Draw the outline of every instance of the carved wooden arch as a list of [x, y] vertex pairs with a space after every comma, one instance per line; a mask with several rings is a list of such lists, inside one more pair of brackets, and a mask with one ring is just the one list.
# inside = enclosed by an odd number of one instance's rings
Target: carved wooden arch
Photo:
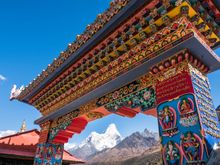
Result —
[[[173, 74], [181, 73], [185, 70], [186, 72], [189, 63], [191, 63], [201, 71], [205, 73], [209, 72], [208, 68], [197, 59], [191, 55], [189, 51], [186, 49], [179, 52], [173, 56], [154, 66], [150, 72], [136, 80], [109, 93], [82, 106], [78, 109], [71, 112], [55, 120], [51, 124], [50, 131], [48, 140], [52, 143], [60, 143], [64, 144], [75, 134], [80, 134], [85, 128], [89, 122], [95, 120], [114, 113], [118, 115], [131, 118], [135, 117], [138, 113], [142, 113], [147, 115], [151, 115], [157, 118], [157, 112], [156, 108], [157, 102], [160, 98], [156, 98], [156, 85], [158, 81], [162, 81], [165, 79], [164, 74], [167, 71], [166, 75], [172, 77]], [[175, 69], [175, 73], [171, 73], [172, 69]]]
[[[151, 115], [156, 116], [155, 103], [155, 91], [153, 86], [153, 80], [151, 74], [147, 74], [139, 79], [132, 82], [112, 92], [107, 94], [104, 96], [94, 100], [80, 107], [80, 108], [52, 121], [49, 133], [48, 141], [52, 143], [60, 143], [64, 144], [75, 134], [80, 134], [85, 128], [88, 123], [89, 122], [103, 117], [114, 113], [122, 116], [131, 118], [136, 116], [140, 112]], [[117, 109], [114, 105], [118, 105]], [[120, 95], [116, 96], [117, 92]]]

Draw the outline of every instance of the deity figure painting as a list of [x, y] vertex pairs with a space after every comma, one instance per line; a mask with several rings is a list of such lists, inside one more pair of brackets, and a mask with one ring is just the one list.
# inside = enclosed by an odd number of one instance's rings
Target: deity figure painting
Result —
[[56, 152], [54, 153], [54, 157], [57, 161], [58, 160], [62, 159], [63, 147], [59, 145], [57, 145], [56, 148]]
[[54, 149], [52, 145], [49, 145], [46, 150], [46, 158], [47, 160], [51, 160], [54, 152]]
[[180, 124], [185, 127], [189, 127], [194, 126], [199, 123], [198, 122], [199, 118], [196, 110], [197, 110], [195, 105], [194, 102], [195, 99], [193, 95], [191, 94], [186, 94], [188, 95], [184, 95], [179, 98], [177, 106], [178, 111], [180, 114]]
[[42, 165], [43, 164], [41, 160], [37, 159], [35, 159], [34, 164], [35, 165]]
[[180, 153], [179, 146], [172, 141], [169, 141], [165, 146], [163, 150], [163, 153], [165, 165], [181, 165], [182, 163], [182, 158]]
[[171, 129], [175, 127], [176, 123], [176, 113], [174, 109], [172, 107], [168, 106], [164, 106], [162, 110], [160, 111], [159, 112], [159, 120], [160, 124], [164, 130]]
[[36, 156], [34, 157], [39, 158], [43, 158], [44, 147], [41, 143], [40, 145], [38, 145], [36, 153]]
[[186, 159], [188, 162], [193, 161], [198, 161], [202, 159], [203, 155], [203, 148], [202, 141], [198, 135], [194, 134], [191, 132], [186, 132], [183, 136], [182, 134], [181, 141], [181, 147]]
[[180, 100], [178, 104], [178, 109], [181, 114], [181, 115], [189, 113], [194, 112], [194, 104], [192, 100], [189, 98], [185, 97], [181, 99]]

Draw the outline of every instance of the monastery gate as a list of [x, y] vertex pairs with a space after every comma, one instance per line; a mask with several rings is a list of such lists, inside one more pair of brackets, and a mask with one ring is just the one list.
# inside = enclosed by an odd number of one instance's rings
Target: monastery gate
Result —
[[131, 118], [140, 113], [156, 116], [158, 120], [162, 154], [164, 165], [179, 164], [206, 165], [214, 145], [218, 143], [220, 138], [220, 129], [218, 119], [210, 93], [210, 87], [207, 74], [220, 69], [220, 59], [212, 50], [218, 47], [220, 39], [220, 1], [214, 0], [114, 0], [103, 14], [99, 14], [94, 23], [87, 26], [85, 32], [77, 37], [76, 41], [69, 45], [67, 49], [33, 81], [22, 91], [17, 90], [12, 98], [34, 106], [41, 112], [42, 117], [34, 122], [41, 127], [40, 139], [35, 158], [35, 165], [48, 164], [61, 164], [64, 145], [73, 135], [81, 133], [89, 122], [102, 118], [112, 113]]

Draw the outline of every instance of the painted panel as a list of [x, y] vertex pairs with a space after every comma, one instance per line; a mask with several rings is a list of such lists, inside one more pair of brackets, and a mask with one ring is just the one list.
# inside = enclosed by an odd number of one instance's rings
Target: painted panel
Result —
[[159, 131], [160, 136], [163, 149], [162, 148], [163, 154], [163, 161], [165, 165], [169, 165], [174, 164], [178, 165], [185, 164], [195, 164], [197, 163], [204, 164], [208, 158], [206, 150], [206, 146], [203, 141], [203, 137], [201, 133], [201, 127], [199, 121], [199, 117], [197, 111], [198, 111], [194, 94], [188, 93], [189, 94], [184, 94], [172, 100], [169, 100], [159, 104], [157, 108], [158, 113]]
[[111, 112], [116, 112], [119, 108], [123, 107], [136, 108], [140, 108], [142, 112], [146, 111], [155, 107], [155, 90], [151, 87], [147, 88], [146, 88], [135, 93], [133, 93], [129, 95], [128, 96], [121, 99], [115, 101], [106, 105], [105, 104], [105, 108]]
[[53, 144], [48, 143], [44, 144], [38, 144], [36, 153], [34, 163], [36, 165], [61, 165], [62, 163], [62, 158], [63, 154], [64, 146], [60, 144]]

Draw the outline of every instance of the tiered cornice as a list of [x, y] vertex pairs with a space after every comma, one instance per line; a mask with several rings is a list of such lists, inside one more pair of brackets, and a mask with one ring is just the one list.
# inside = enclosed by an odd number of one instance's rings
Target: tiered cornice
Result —
[[[87, 93], [97, 87], [107, 82], [122, 73], [134, 67], [139, 63], [153, 58], [159, 54], [162, 48], [167, 49], [173, 47], [170, 44], [176, 40], [178, 40], [184, 36], [189, 37], [190, 33], [195, 33], [205, 41], [208, 45], [212, 47], [219, 43], [219, 26], [206, 11], [203, 7], [205, 3], [191, 3], [187, 2], [171, 4], [166, 1], [163, 3], [158, 3], [154, 9], [151, 4], [146, 6], [140, 11], [134, 15], [131, 19], [123, 24], [112, 34], [103, 41], [96, 47], [86, 54], [81, 59], [76, 62], [33, 97], [29, 100], [29, 104], [33, 105], [45, 115], [55, 111], [65, 105]], [[21, 99], [33, 87], [27, 87], [18, 98]], [[174, 32], [181, 36], [173, 36]]]

